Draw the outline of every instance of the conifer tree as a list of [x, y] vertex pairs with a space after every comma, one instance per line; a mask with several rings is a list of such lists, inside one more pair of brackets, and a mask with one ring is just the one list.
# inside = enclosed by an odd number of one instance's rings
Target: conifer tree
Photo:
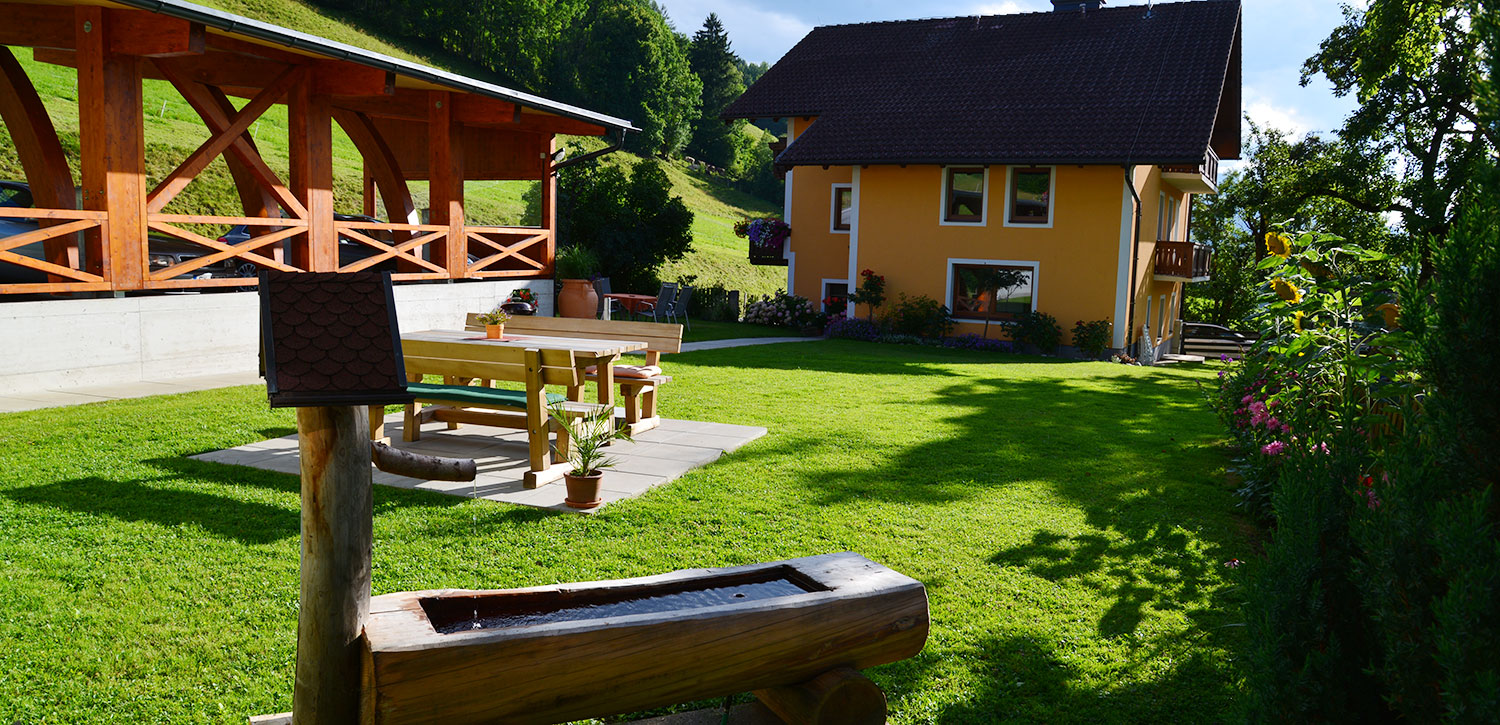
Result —
[[720, 112], [743, 92], [745, 87], [739, 67], [740, 61], [733, 53], [728, 35], [717, 15], [711, 13], [705, 20], [702, 28], [694, 34], [689, 52], [689, 63], [703, 85], [701, 115], [693, 122], [692, 139], [688, 147], [690, 152], [712, 164], [727, 168], [734, 164], [736, 151], [735, 138], [744, 122], [739, 121], [726, 125], [718, 117]]

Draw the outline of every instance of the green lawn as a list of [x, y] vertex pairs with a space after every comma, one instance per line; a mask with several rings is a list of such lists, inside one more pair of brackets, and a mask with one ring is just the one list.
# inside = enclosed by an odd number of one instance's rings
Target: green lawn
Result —
[[[842, 341], [819, 341], [671, 355], [666, 369], [677, 379], [660, 402], [665, 416], [768, 426], [768, 436], [667, 486], [585, 517], [376, 486], [374, 591], [453, 587], [501, 587], [630, 576], [853, 550], [925, 582], [933, 626], [925, 651], [914, 659], [868, 671], [889, 695], [893, 723], [1084, 722], [1214, 722], [1238, 719], [1240, 607], [1223, 561], [1249, 554], [1245, 525], [1233, 514], [1219, 433], [1196, 388], [1209, 370], [1144, 368]], [[295, 476], [189, 461], [187, 455], [289, 433], [293, 413], [267, 409], [262, 388], [244, 388], [0, 415], [0, 722], [242, 722], [245, 715], [288, 710], [292, 684], [298, 581], [298, 482]]]
[[798, 337], [795, 331], [786, 328], [735, 322], [728, 322], [691, 320], [691, 329], [684, 330], [683, 342], [696, 342], [726, 339], [766, 337]]

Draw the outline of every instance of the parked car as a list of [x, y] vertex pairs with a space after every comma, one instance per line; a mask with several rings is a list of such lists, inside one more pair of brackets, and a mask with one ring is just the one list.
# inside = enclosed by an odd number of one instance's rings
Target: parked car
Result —
[[[158, 234], [149, 234], [148, 239], [148, 262], [150, 271], [156, 271], [209, 254], [210, 250], [195, 244]], [[44, 283], [48, 281], [46, 272], [9, 262], [0, 262], [0, 284]], [[29, 187], [25, 183], [14, 181], [0, 181], [0, 206], [19, 208], [32, 208], [34, 203]], [[236, 276], [236, 260], [226, 259], [175, 277], [175, 279], [196, 279], [219, 278]], [[0, 238], [30, 232], [40, 228], [36, 219], [0, 218]], [[18, 255], [40, 260], [45, 259], [44, 242], [39, 241], [7, 250]], [[77, 244], [75, 233], [73, 243]]]
[[1198, 322], [1188, 322], [1183, 325], [1182, 333], [1184, 338], [1197, 338], [1230, 341], [1243, 345], [1250, 345], [1255, 339], [1242, 333], [1223, 326]]

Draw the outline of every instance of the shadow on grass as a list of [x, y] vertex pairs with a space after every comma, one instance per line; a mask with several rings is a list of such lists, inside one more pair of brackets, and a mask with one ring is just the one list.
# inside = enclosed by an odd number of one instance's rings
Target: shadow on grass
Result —
[[744, 347], [704, 350], [667, 356], [665, 361], [675, 369], [698, 367], [741, 367], [759, 370], [785, 370], [896, 376], [930, 376], [965, 377], [945, 366], [983, 364], [1067, 365], [1081, 362], [1070, 359], [988, 352], [954, 350], [913, 345], [900, 345], [837, 339], [822, 341], [781, 343], [751, 348], [761, 352], [772, 349], [780, 354], [746, 354]]
[[50, 507], [126, 521], [144, 522], [169, 527], [196, 525], [214, 536], [247, 544], [265, 544], [298, 535], [300, 526], [298, 512], [277, 506], [240, 500], [215, 494], [147, 484], [170, 481], [172, 476], [152, 481], [118, 481], [95, 477], [89, 477], [38, 486], [7, 490], [2, 494], [20, 503]]

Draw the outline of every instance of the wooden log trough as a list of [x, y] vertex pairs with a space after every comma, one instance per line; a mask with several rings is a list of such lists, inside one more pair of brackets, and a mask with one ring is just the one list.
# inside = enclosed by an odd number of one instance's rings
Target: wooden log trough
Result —
[[552, 723], [635, 711], [751, 690], [789, 722], [885, 722], [885, 701], [878, 687], [849, 671], [898, 661], [921, 652], [929, 630], [927, 597], [922, 583], [849, 552], [728, 568], [687, 570], [640, 578], [506, 590], [438, 590], [395, 593], [372, 598], [364, 633], [365, 722], [392, 725], [411, 723]]

